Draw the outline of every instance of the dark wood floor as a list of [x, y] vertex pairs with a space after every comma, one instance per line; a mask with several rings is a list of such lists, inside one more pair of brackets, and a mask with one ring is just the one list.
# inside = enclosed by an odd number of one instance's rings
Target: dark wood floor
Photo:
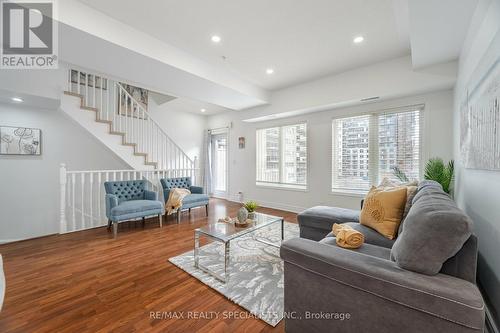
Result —
[[[0, 317], [0, 332], [168, 332], [284, 332], [283, 321], [275, 329], [258, 319], [229, 319], [222, 314], [231, 312], [240, 316], [248, 314], [245, 310], [168, 262], [168, 258], [178, 255], [193, 248], [193, 230], [207, 223], [214, 223], [220, 216], [235, 215], [240, 205], [213, 198], [210, 203], [209, 218], [205, 216], [205, 208], [193, 209], [190, 216], [183, 214], [181, 224], [177, 225], [171, 216], [160, 230], [156, 219], [149, 220], [143, 229], [141, 223], [120, 223], [118, 238], [114, 240], [105, 228], [101, 228], [68, 234], [51, 236], [4, 245], [0, 245], [0, 252], [3, 256], [7, 287], [5, 300]], [[175, 311], [175, 314], [187, 316], [190, 311], [206, 311], [207, 315], [220, 314], [220, 318], [191, 320], [185, 319], [152, 319], [151, 312], [164, 312]], [[283, 216], [287, 221], [296, 222], [296, 214], [261, 207], [260, 212]]]

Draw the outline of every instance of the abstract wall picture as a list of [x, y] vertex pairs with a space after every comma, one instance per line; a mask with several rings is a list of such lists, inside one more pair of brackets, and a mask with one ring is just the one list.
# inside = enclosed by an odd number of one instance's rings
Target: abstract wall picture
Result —
[[0, 126], [0, 154], [7, 155], [41, 155], [41, 130], [33, 128], [17, 127]]
[[466, 94], [467, 98], [460, 104], [460, 138], [461, 158], [466, 168], [491, 170], [500, 170], [500, 61], [500, 57], [490, 68], [484, 77], [480, 79], [478, 84]]
[[148, 108], [148, 90], [123, 83], [120, 83], [130, 96], [135, 100], [133, 104], [131, 98], [125, 95], [118, 96], [118, 114], [137, 118], [144, 119], [148, 116], [143, 114], [138, 107], [137, 104], [146, 112]]
[[238, 140], [239, 149], [244, 149], [245, 147], [245, 137], [239, 137]]

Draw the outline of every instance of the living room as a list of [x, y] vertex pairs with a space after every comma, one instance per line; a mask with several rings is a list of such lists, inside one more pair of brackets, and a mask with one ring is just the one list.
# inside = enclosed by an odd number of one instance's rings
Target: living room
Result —
[[146, 3], [112, 0], [1, 1], [0, 125], [0, 332], [226, 332], [498, 332], [500, 304], [499, 226], [498, 221], [500, 154], [500, 0], [441, 0], [187, 1], [151, 1]]

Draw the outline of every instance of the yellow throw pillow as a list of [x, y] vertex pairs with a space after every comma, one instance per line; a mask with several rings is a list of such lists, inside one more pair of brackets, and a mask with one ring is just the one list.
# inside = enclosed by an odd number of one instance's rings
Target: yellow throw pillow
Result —
[[403, 216], [407, 194], [407, 186], [388, 188], [381, 187], [379, 188], [373, 186], [365, 198], [362, 210], [360, 216], [360, 223], [373, 229], [389, 239], [394, 239], [397, 233], [399, 225]]

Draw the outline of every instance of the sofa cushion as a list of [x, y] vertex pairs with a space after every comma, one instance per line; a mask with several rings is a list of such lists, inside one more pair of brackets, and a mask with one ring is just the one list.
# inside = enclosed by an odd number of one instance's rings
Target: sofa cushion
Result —
[[391, 258], [402, 268], [429, 275], [436, 275], [448, 259], [455, 256], [472, 234], [472, 222], [455, 204], [436, 182], [428, 183], [419, 184], [419, 189], [409, 213], [404, 222], [402, 232], [398, 237], [391, 251]]
[[[370, 228], [359, 223], [353, 222], [349, 222], [345, 224], [362, 233], [364, 237], [365, 244], [369, 244], [378, 246], [383, 247], [389, 249], [394, 245], [395, 240], [391, 240], [383, 236], [376, 231]], [[327, 235], [327, 237], [335, 237], [332, 232]]]
[[[372, 256], [386, 260], [389, 260], [390, 256], [390, 249], [383, 247], [365, 243], [359, 248], [355, 249], [347, 249], [357, 252]], [[333, 246], [337, 246], [335, 236], [331, 237], [329, 235], [319, 242]]]
[[183, 200], [183, 205], [186, 205], [198, 202], [207, 202], [209, 199], [208, 195], [204, 194], [188, 194]]
[[163, 210], [163, 206], [162, 202], [158, 201], [148, 200], [132, 200], [123, 202], [117, 206], [116, 206], [111, 209], [111, 215], [115, 217], [132, 214], [134, 213], [155, 210]]

